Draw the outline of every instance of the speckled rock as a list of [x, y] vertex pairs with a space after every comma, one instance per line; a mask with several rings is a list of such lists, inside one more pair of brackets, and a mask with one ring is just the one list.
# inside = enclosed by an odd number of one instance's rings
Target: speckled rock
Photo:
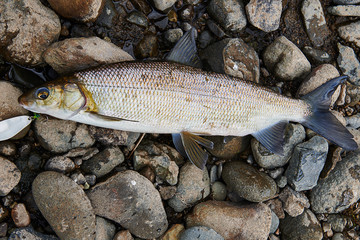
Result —
[[3, 120], [13, 117], [19, 116], [22, 115], [27, 115], [28, 111], [23, 108], [19, 105], [18, 100], [19, 96], [23, 93], [18, 89], [8, 82], [2, 81], [0, 81], [0, 92], [2, 93], [0, 96], [0, 110], [1, 108], [0, 117], [0, 121]]
[[342, 4], [347, 5], [348, 3], [348, 5], [352, 4], [356, 4], [360, 3], [360, 0], [333, 0], [333, 3], [336, 4]]
[[8, 239], [9, 240], [18, 240], [22, 239], [31, 240], [58, 240], [60, 239], [54, 236], [48, 235], [47, 235], [37, 232], [31, 227], [27, 227], [23, 228], [19, 228], [14, 230], [10, 235]]
[[181, 224], [175, 224], [170, 228], [169, 228], [165, 234], [161, 237], [161, 240], [178, 240], [180, 238], [180, 234], [185, 230], [184, 226]]
[[318, 49], [316, 49], [310, 46], [306, 46], [302, 49], [303, 51], [303, 52], [309, 60], [313, 63], [317, 65], [320, 64], [332, 62], [333, 58], [328, 52]]
[[282, 0], [251, 0], [246, 6], [246, 12], [250, 23], [254, 26], [265, 32], [269, 32], [277, 30], [279, 27], [282, 9]]
[[171, 43], [176, 43], [183, 35], [183, 30], [182, 32], [181, 28], [177, 28], [173, 29], [170, 29], [166, 31], [164, 36], [166, 40], [170, 42]]
[[360, 115], [358, 112], [358, 114], [350, 116], [351, 117], [347, 117], [345, 118], [346, 120], [346, 126], [353, 128], [359, 128], [360, 126]]
[[134, 51], [136, 58], [146, 58], [153, 57], [157, 56], [158, 52], [158, 41], [156, 36], [152, 34], [146, 34], [136, 47]]
[[11, 141], [1, 141], [0, 144], [0, 154], [4, 156], [14, 156], [17, 152], [17, 148], [15, 144]]
[[64, 175], [60, 173], [48, 171], [40, 173], [35, 179], [32, 185], [32, 191], [35, 202], [44, 217], [48, 222], [56, 233], [61, 239], [95, 239], [95, 215], [90, 202], [86, 195], [79, 185]]
[[115, 45], [97, 37], [91, 37], [89, 38], [71, 38], [52, 44], [44, 53], [44, 58], [46, 62], [54, 68], [54, 70], [61, 74], [68, 73], [85, 69], [101, 65], [125, 61], [129, 61], [133, 60], [133, 57], [120, 48]]
[[271, 210], [264, 203], [256, 204], [240, 205], [229, 202], [217, 201], [207, 201], [196, 205], [191, 214], [186, 219], [186, 224], [188, 227], [197, 226], [205, 226], [211, 228], [221, 235], [225, 239], [251, 239], [266, 240], [270, 232], [271, 220]]
[[120, 172], [103, 182], [96, 185], [87, 193], [94, 208], [95, 213], [98, 215], [114, 221], [118, 223], [123, 227], [127, 229], [136, 236], [142, 238], [155, 238], [160, 236], [166, 231], [168, 224], [165, 211], [159, 193], [154, 187], [150, 181], [136, 172], [131, 170], [126, 170], [128, 171]]
[[242, 79], [250, 81], [259, 82], [260, 71], [259, 64], [259, 59], [257, 54], [254, 49], [246, 44], [242, 39], [238, 38], [228, 38], [210, 45], [204, 50], [200, 57], [209, 64], [212, 70], [219, 73], [225, 73], [232, 76], [238, 77]]
[[[341, 38], [348, 42], [353, 42], [358, 47], [360, 47], [360, 21], [358, 21], [339, 27], [338, 30], [339, 34]], [[360, 7], [359, 5], [358, 7]]]
[[259, 202], [264, 201], [270, 199], [274, 197], [277, 191], [277, 186], [274, 180], [264, 173], [260, 172], [249, 164], [238, 161], [234, 161], [225, 164], [222, 173], [222, 177], [226, 184], [229, 189], [235, 191], [240, 197], [244, 198], [249, 201], [255, 202]]
[[95, 21], [102, 11], [105, 1], [106, 0], [52, 0], [48, 0], [49, 3], [54, 10], [60, 15], [66, 18], [69, 18], [84, 22]]
[[284, 36], [280, 36], [273, 41], [266, 49], [264, 53], [263, 59], [266, 66], [268, 70], [274, 72], [275, 76], [282, 80], [287, 81], [293, 80], [297, 78], [302, 78], [306, 76], [311, 71], [311, 67], [310, 63], [303, 54], [297, 46], [290, 41]]
[[185, 230], [181, 235], [179, 239], [180, 240], [191, 240], [195, 239], [202, 240], [210, 240], [208, 239], [215, 240], [224, 240], [224, 238], [212, 229], [204, 226], [195, 226]]
[[112, 171], [113, 169], [124, 161], [124, 156], [122, 152], [117, 146], [113, 146], [105, 149], [99, 153], [87, 160], [81, 165], [81, 169], [86, 173], [90, 173], [95, 175], [98, 178], [103, 176]]
[[148, 24], [148, 20], [146, 16], [146, 15], [141, 12], [137, 11], [134, 11], [130, 13], [126, 19], [128, 21], [142, 27], [147, 28], [149, 23]]
[[262, 145], [259, 141], [254, 138], [251, 141], [251, 145], [255, 160], [260, 166], [269, 169], [280, 167], [284, 166], [289, 160], [291, 156], [296, 145], [302, 142], [305, 138], [305, 131], [304, 127], [300, 124], [288, 124], [285, 131], [284, 142], [284, 154], [283, 156], [272, 153]]
[[123, 230], [115, 234], [114, 238], [111, 240], [134, 240], [134, 239], [131, 234], [129, 230]]
[[2, 197], [7, 195], [19, 182], [21, 177], [21, 173], [14, 163], [6, 159], [7, 158], [0, 157], [0, 196]]
[[2, 36], [0, 40], [1, 55], [8, 61], [22, 65], [30, 65], [34, 66], [44, 63], [42, 55], [45, 50], [50, 44], [58, 39], [61, 28], [60, 21], [57, 15], [50, 9], [46, 7], [38, 0], [22, 0], [16, 1], [8, 0], [0, 1], [0, 36]]
[[14, 223], [16, 227], [25, 227], [29, 225], [30, 225], [31, 221], [29, 212], [26, 209], [26, 208], [25, 204], [21, 203], [17, 203], [12, 209], [11, 212], [11, 216]]
[[245, 150], [249, 145], [250, 140], [250, 136], [239, 137], [231, 136], [224, 137], [222, 136], [207, 136], [206, 138], [210, 140], [214, 143], [214, 148], [212, 149], [208, 149], [208, 150], [212, 155], [222, 159], [231, 159], [235, 157], [237, 155]]
[[109, 129], [96, 127], [94, 126], [88, 126], [90, 134], [94, 137], [96, 141], [100, 142], [101, 144], [106, 145], [126, 146], [131, 149], [136, 141], [139, 137], [140, 133], [129, 132], [118, 130]]
[[66, 152], [73, 148], [82, 147], [90, 147], [94, 143], [94, 139], [89, 133], [87, 126], [83, 124], [77, 124], [77, 122], [54, 119], [48, 119], [42, 115], [38, 120], [35, 121], [34, 128], [34, 132], [38, 139], [41, 146], [48, 150], [53, 152], [60, 153]]
[[96, 216], [96, 235], [95, 240], [112, 240], [115, 234], [116, 228], [114, 224], [107, 220], [101, 217]]
[[349, 76], [351, 82], [357, 85], [360, 85], [360, 63], [353, 49], [349, 47], [342, 45], [338, 42], [339, 54], [337, 60], [337, 62], [343, 74]]
[[152, 0], [153, 4], [154, 4], [155, 8], [161, 11], [164, 11], [168, 10], [175, 4], [176, 0]]
[[238, 32], [242, 30], [246, 27], [247, 21], [243, 5], [241, 1], [233, 0], [211, 0], [208, 6], [208, 11], [211, 16], [225, 29], [234, 32]]
[[327, 218], [328, 223], [331, 225], [332, 230], [333, 230], [336, 232], [343, 232], [346, 227], [350, 227], [352, 225], [352, 221], [350, 217], [338, 214], [330, 214]]
[[48, 171], [55, 171], [63, 173], [68, 173], [74, 170], [75, 169], [75, 165], [73, 161], [71, 159], [64, 156], [57, 156], [50, 158], [46, 163], [44, 168]]
[[286, 187], [285, 187], [283, 191], [280, 193], [279, 198], [283, 203], [283, 207], [284, 209], [290, 216], [295, 217], [303, 213], [304, 209], [305, 208], [309, 208], [310, 204], [308, 199], [304, 193], [295, 191], [288, 186]]
[[342, 5], [338, 6], [332, 6], [327, 8], [327, 10], [330, 14], [338, 16], [352, 16], [357, 17], [355, 16], [360, 16], [360, 6], [354, 5]]
[[338, 162], [333, 171], [329, 173], [328, 177], [324, 179], [320, 179], [317, 185], [312, 190], [310, 196], [310, 200], [312, 208], [315, 213], [336, 213], [341, 212], [360, 199], [360, 177], [359, 173], [360, 165], [360, 155], [358, 150], [347, 155], [342, 161]]

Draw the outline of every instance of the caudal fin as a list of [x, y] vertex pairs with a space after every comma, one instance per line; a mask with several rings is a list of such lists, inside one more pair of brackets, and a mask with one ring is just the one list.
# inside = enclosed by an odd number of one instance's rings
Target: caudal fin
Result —
[[330, 105], [332, 96], [338, 85], [346, 81], [349, 78], [347, 76], [343, 76], [332, 79], [319, 87], [301, 98], [311, 104], [312, 108], [312, 115], [307, 118], [302, 124], [307, 127], [339, 146], [346, 150], [354, 150], [358, 148], [357, 143], [353, 140], [353, 136], [337, 119], [329, 110]]

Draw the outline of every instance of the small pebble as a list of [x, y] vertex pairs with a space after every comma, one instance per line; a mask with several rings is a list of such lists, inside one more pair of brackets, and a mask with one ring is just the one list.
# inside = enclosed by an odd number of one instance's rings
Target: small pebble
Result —
[[82, 173], [76, 172], [77, 173], [73, 173], [70, 177], [73, 181], [79, 185], [82, 185], [86, 183], [87, 182], [86, 179]]
[[7, 233], [8, 225], [6, 222], [2, 222], [4, 223], [0, 223], [0, 237], [5, 237]]
[[16, 153], [16, 146], [13, 142], [7, 141], [3, 141], [5, 142], [0, 142], [0, 154], [4, 155], [5, 156], [14, 156]]
[[179, 28], [175, 28], [177, 29], [170, 29], [166, 31], [164, 36], [167, 41], [171, 43], [175, 43], [182, 37], [183, 33], [183, 31]]
[[161, 240], [179, 240], [180, 236], [181, 233], [184, 232], [185, 228], [184, 227], [182, 224], [174, 224], [173, 226], [168, 229], [166, 233], [162, 236]]
[[86, 182], [90, 185], [92, 186], [96, 184], [96, 176], [92, 174], [88, 175], [85, 175]]
[[217, 182], [219, 181], [212, 183], [211, 188], [211, 195], [214, 200], [221, 201], [225, 200], [225, 199], [227, 195], [226, 185], [221, 182]]
[[16, 204], [11, 211], [11, 213], [12, 219], [15, 225], [20, 228], [21, 227], [25, 227], [29, 225], [31, 221], [30, 216], [24, 204], [22, 203], [18, 203], [20, 204]]
[[21, 173], [14, 163], [4, 158], [0, 157], [0, 180], [1, 178], [0, 185], [0, 196], [6, 196], [19, 182], [21, 177]]
[[212, 229], [204, 226], [195, 226], [185, 230], [185, 231], [181, 233], [179, 240], [191, 240], [195, 239], [200, 240], [224, 240], [224, 238]]
[[174, 186], [159, 186], [159, 192], [161, 196], [161, 197], [163, 200], [167, 200], [171, 198], [175, 195], [176, 191], [176, 187]]
[[134, 240], [134, 239], [131, 234], [129, 230], [123, 230], [115, 234], [114, 238], [111, 240]]
[[284, 190], [280, 193], [279, 198], [284, 204], [284, 209], [291, 217], [295, 217], [303, 213], [304, 209], [305, 208], [309, 208], [310, 204], [308, 199], [305, 194], [301, 192], [297, 192], [287, 186]]
[[268, 173], [271, 178], [275, 179], [279, 177], [284, 171], [284, 169], [282, 168], [278, 168], [276, 169], [268, 171], [270, 172]]
[[57, 156], [50, 158], [46, 163], [44, 169], [45, 167], [45, 170], [61, 172], [62, 173], [68, 173], [74, 170], [75, 168], [75, 163], [69, 158], [62, 156]]

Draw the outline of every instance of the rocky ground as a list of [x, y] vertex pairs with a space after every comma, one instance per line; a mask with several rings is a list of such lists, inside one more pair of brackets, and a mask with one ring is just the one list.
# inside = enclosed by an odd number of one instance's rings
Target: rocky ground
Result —
[[[285, 156], [273, 155], [252, 137], [210, 137], [216, 144], [206, 168], [203, 172], [184, 159], [173, 147], [170, 136], [148, 134], [131, 157], [131, 153], [141, 134], [105, 129], [41, 116], [12, 140], [0, 142], [0, 239], [187, 239], [310, 239], [360, 239], [360, 151], [347, 152], [299, 124], [289, 123], [285, 132]], [[182, 35], [193, 26], [197, 29], [197, 45], [205, 69], [225, 73], [262, 84], [290, 97], [300, 97], [325, 82], [340, 75], [348, 75], [351, 81], [338, 89], [332, 100], [333, 114], [354, 134], [356, 142], [360, 143], [360, 86], [360, 63], [358, 57], [360, 46], [360, 0], [157, 0], [88, 0], [57, 1], [53, 0], [2, 0], [0, 4], [0, 120], [29, 113], [16, 104], [22, 91], [63, 74], [103, 64], [136, 59], [162, 59]]]

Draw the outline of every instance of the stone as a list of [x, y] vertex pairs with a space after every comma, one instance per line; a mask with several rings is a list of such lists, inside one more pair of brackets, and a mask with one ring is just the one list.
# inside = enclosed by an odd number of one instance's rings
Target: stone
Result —
[[10, 235], [8, 239], [11, 240], [13, 239], [16, 240], [24, 239], [29, 240], [58, 240], [60, 239], [54, 236], [48, 235], [47, 235], [37, 232], [31, 227], [26, 227], [24, 228], [18, 228], [13, 231]]
[[154, 57], [158, 55], [158, 41], [156, 36], [152, 34], [146, 34], [136, 47], [134, 51], [136, 58], [141, 58], [141, 59], [145, 58]]
[[2, 36], [0, 42], [1, 54], [7, 61], [21, 65], [36, 66], [44, 63], [42, 55], [43, 53], [50, 44], [58, 39], [60, 33], [61, 27], [59, 18], [53, 11], [46, 7], [38, 0], [25, 0], [16, 1], [6, 0], [0, 2], [0, 10], [1, 14], [0, 19], [0, 36]]
[[210, 32], [211, 31], [205, 30], [203, 31], [199, 34], [198, 40], [199, 42], [199, 47], [203, 49], [204, 48], [205, 48], [210, 45], [213, 41], [214, 40]]
[[49, 151], [57, 153], [63, 153], [68, 151], [73, 148], [82, 147], [89, 147], [95, 142], [93, 138], [90, 134], [86, 125], [82, 124], [77, 124], [76, 122], [49, 118], [48, 120], [45, 116], [40, 116], [35, 122], [34, 127], [34, 131], [39, 141], [40, 145]]
[[225, 199], [227, 195], [226, 185], [221, 182], [217, 181], [213, 183], [212, 182], [211, 189], [211, 195], [213, 200], [221, 201], [225, 200]]
[[356, 17], [360, 16], [360, 6], [352, 5], [343, 5], [341, 6], [332, 6], [327, 8], [327, 10], [330, 14], [338, 16], [352, 16]]
[[82, 188], [69, 178], [60, 173], [48, 171], [39, 174], [32, 183], [32, 191], [35, 202], [44, 217], [60, 239], [95, 239], [95, 214], [90, 202]]
[[304, 18], [304, 21], [307, 34], [310, 40], [315, 47], [319, 47], [323, 45], [326, 38], [330, 35], [330, 31], [327, 25], [324, 13], [321, 4], [320, 0], [304, 0], [301, 8], [301, 12]]
[[134, 60], [134, 58], [126, 52], [112, 43], [110, 43], [97, 37], [91, 37], [87, 38], [70, 38], [54, 43], [49, 47], [46, 50], [43, 55], [46, 62], [53, 67], [55, 71], [61, 74], [69, 73], [101, 65]]
[[208, 149], [208, 150], [212, 155], [221, 159], [231, 159], [235, 157], [245, 150], [249, 145], [250, 140], [250, 136], [239, 137], [233, 136], [225, 136], [227, 137], [219, 136], [208, 136], [205, 138], [211, 140], [214, 144], [214, 148], [212, 149]]
[[246, 16], [242, 2], [243, 1], [231, 0], [211, 0], [208, 6], [208, 11], [211, 16], [226, 30], [234, 32], [238, 32], [242, 30], [246, 27], [247, 21]]
[[28, 111], [21, 107], [18, 102], [18, 99], [22, 94], [21, 90], [15, 87], [10, 83], [5, 81], [0, 81], [0, 92], [2, 93], [0, 96], [0, 110], [1, 108], [0, 117], [0, 121], [3, 120], [14, 117], [28, 114]]
[[129, 16], [125, 19], [128, 21], [137, 25], [141, 27], [147, 28], [149, 24], [148, 21], [147, 17], [142, 12], [134, 11], [129, 14]]
[[136, 172], [128, 169], [127, 171], [119, 172], [105, 181], [97, 184], [89, 191], [87, 193], [96, 214], [97, 215], [109, 219], [118, 223], [124, 228], [129, 230], [134, 235], [140, 238], [156, 238], [160, 236], [166, 231], [168, 224], [166, 214], [159, 193], [154, 187], [150, 181]]
[[191, 5], [186, 5], [182, 8], [180, 9], [179, 14], [180, 19], [185, 22], [191, 22], [194, 18], [195, 13], [194, 10], [194, 6], [190, 4]]
[[337, 213], [345, 210], [360, 199], [360, 177], [359, 173], [360, 165], [360, 155], [358, 151], [354, 151], [349, 154], [340, 161], [336, 165], [332, 172], [330, 172], [327, 178], [319, 180], [318, 184], [312, 190], [310, 194], [310, 200], [312, 208], [315, 213]]
[[276, 179], [282, 175], [284, 171], [284, 169], [282, 168], [279, 168], [271, 170], [268, 172], [268, 174], [271, 178]]
[[84, 162], [81, 166], [81, 169], [86, 173], [94, 174], [97, 178], [101, 177], [109, 173], [110, 172], [117, 166], [124, 162], [124, 156], [121, 150], [116, 146], [112, 146], [114, 147], [109, 147], [100, 152]]
[[208, 201], [197, 204], [194, 208], [192, 212], [186, 219], [186, 223], [187, 227], [200, 226], [204, 226], [212, 229], [222, 236], [225, 239], [261, 239], [266, 240], [270, 232], [271, 220], [271, 210], [264, 204], [252, 204], [242, 205], [221, 201]]
[[277, 77], [284, 81], [290, 81], [298, 78], [302, 78], [309, 74], [311, 70], [311, 64], [297, 46], [290, 41], [284, 36], [280, 36], [273, 41], [266, 49], [263, 56], [264, 63], [268, 70], [272, 71], [275, 75]]
[[251, 141], [251, 146], [254, 157], [257, 164], [262, 167], [267, 169], [271, 169], [284, 166], [290, 159], [294, 149], [296, 145], [302, 142], [305, 138], [305, 131], [304, 127], [300, 124], [288, 124], [285, 131], [284, 140], [284, 152], [283, 156], [276, 154], [271, 152], [262, 145], [259, 141], [254, 138]]
[[88, 126], [90, 134], [95, 138], [95, 140], [99, 142], [104, 145], [126, 146], [131, 149], [133, 148], [135, 142], [136, 142], [140, 135], [140, 133], [129, 132], [125, 131], [109, 129], [96, 127], [94, 126]]
[[12, 208], [11, 213], [12, 219], [16, 227], [20, 228], [23, 227], [27, 227], [31, 222], [30, 216], [27, 210], [26, 211], [26, 206], [22, 203], [18, 203]]
[[290, 239], [313, 240], [319, 240], [323, 239], [323, 235], [321, 226], [315, 215], [307, 208], [302, 214], [294, 218], [290, 216], [284, 217], [286, 218], [280, 221], [280, 230], [282, 234], [282, 239]]
[[270, 233], [275, 233], [278, 228], [279, 224], [279, 220], [280, 221], [276, 214], [274, 213], [276, 212], [271, 211], [272, 217], [272, 219], [270, 229]]
[[304, 209], [305, 208], [309, 208], [310, 204], [308, 199], [304, 193], [295, 191], [288, 186], [284, 188], [284, 190], [280, 193], [279, 198], [283, 203], [283, 207], [286, 212], [292, 217], [295, 217], [303, 213]]
[[129, 230], [123, 230], [119, 232], [114, 236], [115, 237], [111, 240], [134, 240], [134, 239], [131, 234]]
[[62, 173], [68, 173], [74, 170], [75, 169], [75, 165], [73, 161], [69, 158], [62, 156], [57, 156], [50, 158], [46, 163], [44, 168], [48, 171], [56, 171]]
[[328, 143], [326, 139], [320, 136], [313, 136], [310, 140], [303, 143], [299, 144], [295, 147], [294, 152], [290, 160], [289, 166], [285, 172], [288, 182], [296, 191], [300, 191], [309, 190], [316, 186], [322, 169], [323, 169], [327, 157], [328, 149]]
[[308, 46], [306, 46], [303, 48], [303, 52], [308, 59], [313, 63], [317, 65], [318, 64], [328, 63], [332, 61], [333, 59], [333, 57], [328, 53], [322, 50], [313, 48], [314, 47]]
[[214, 72], [223, 73], [249, 81], [259, 82], [260, 70], [259, 63], [259, 59], [257, 54], [254, 49], [245, 43], [242, 39], [238, 38], [228, 38], [212, 44], [205, 49], [200, 56], [202, 60], [206, 62], [211, 68]]
[[180, 238], [180, 234], [185, 230], [184, 226], [181, 224], [175, 224], [170, 228], [169, 228], [165, 234], [161, 237], [161, 240], [178, 240]]
[[0, 144], [0, 154], [4, 156], [13, 156], [15, 155], [17, 151], [16, 146], [13, 142], [9, 141], [1, 141]]
[[71, 173], [70, 177], [73, 181], [79, 185], [83, 185], [87, 183], [87, 181], [85, 177], [82, 173], [78, 172], [76, 172], [72, 174]]
[[114, 224], [107, 220], [101, 217], [96, 216], [96, 235], [95, 239], [98, 240], [112, 240], [115, 234], [116, 228]]
[[353, 49], [349, 47], [342, 45], [338, 42], [339, 54], [337, 60], [338, 65], [341, 70], [343, 74], [349, 76], [349, 81], [356, 85], [360, 85], [360, 63]]
[[179, 179], [178, 183], [177, 190], [174, 197], [168, 200], [169, 206], [173, 208], [177, 212], [182, 212], [186, 208], [193, 206], [196, 202], [207, 197], [210, 193], [210, 182], [208, 173], [206, 169], [202, 170], [198, 168], [190, 162], [184, 164], [180, 170]]
[[95, 21], [102, 11], [104, 6], [105, 0], [52, 0], [47, 1], [55, 11], [60, 15], [66, 18], [70, 18], [75, 20], [84, 22]]
[[251, 0], [245, 7], [248, 18], [250, 23], [254, 26], [265, 32], [269, 32], [277, 30], [279, 28], [282, 9], [282, 0]]
[[346, 240], [349, 238], [347, 238], [341, 233], [335, 233], [331, 239], [334, 240]]
[[360, 0], [333, 0], [333, 3], [336, 4], [342, 4], [347, 5], [356, 4], [360, 3]]
[[183, 30], [182, 32], [181, 28], [176, 28], [174, 29], [170, 29], [165, 32], [164, 36], [167, 41], [171, 43], [176, 43], [183, 35]]
[[[338, 28], [338, 32], [341, 38], [348, 42], [353, 42], [358, 47], [360, 47], [360, 21], [358, 21], [340, 27]], [[359, 5], [358, 7], [360, 7]]]
[[358, 114], [350, 116], [351, 117], [347, 117], [345, 118], [346, 120], [346, 126], [349, 127], [354, 128], [356, 129], [360, 127], [360, 115], [358, 112]]
[[176, 191], [176, 187], [174, 186], [159, 186], [159, 192], [161, 196], [161, 197], [163, 200], [167, 200], [171, 198], [175, 195]]
[[138, 11], [141, 11], [146, 15], [150, 14], [152, 10], [152, 8], [151, 8], [146, 0], [131, 0], [131, 2]]
[[163, 12], [167, 11], [168, 10], [175, 4], [176, 0], [152, 0], [153, 4], [154, 4], [155, 8]]
[[331, 226], [332, 230], [333, 230], [336, 232], [343, 232], [346, 227], [351, 220], [350, 218], [342, 215], [334, 214], [330, 214], [327, 218], [328, 222]]
[[225, 164], [223, 169], [222, 176], [223, 179], [229, 189], [237, 193], [240, 197], [244, 198], [249, 201], [254, 202], [261, 202], [269, 199], [274, 198], [277, 192], [277, 186], [274, 180], [266, 174], [259, 171], [250, 165], [246, 163], [239, 161], [233, 161]]
[[6, 237], [7, 232], [8, 228], [8, 224], [5, 222], [1, 223], [0, 224], [0, 237]]
[[320, 175], [321, 178], [327, 178], [330, 173], [335, 167], [338, 162], [342, 160], [341, 154], [342, 154], [344, 150], [340, 147], [337, 147], [333, 148], [329, 148], [329, 151], [328, 156], [323, 169]]
[[209, 29], [215, 36], [219, 38], [223, 38], [226, 34], [225, 33], [218, 24], [216, 24], [213, 20], [209, 19], [206, 22], [206, 24]]
[[208, 239], [215, 240], [224, 240], [224, 238], [212, 229], [204, 226], [195, 226], [185, 230], [180, 236], [179, 240], [189, 240], [193, 239], [204, 240], [210, 240]]
[[265, 202], [266, 205], [269, 206], [273, 213], [274, 212], [276, 214], [279, 219], [281, 219], [285, 218], [285, 213], [283, 207], [283, 205], [279, 198], [274, 198], [276, 199], [271, 199]]
[[6, 159], [7, 158], [0, 157], [0, 196], [2, 197], [7, 195], [19, 182], [21, 177], [21, 173], [20, 171], [14, 163]]

